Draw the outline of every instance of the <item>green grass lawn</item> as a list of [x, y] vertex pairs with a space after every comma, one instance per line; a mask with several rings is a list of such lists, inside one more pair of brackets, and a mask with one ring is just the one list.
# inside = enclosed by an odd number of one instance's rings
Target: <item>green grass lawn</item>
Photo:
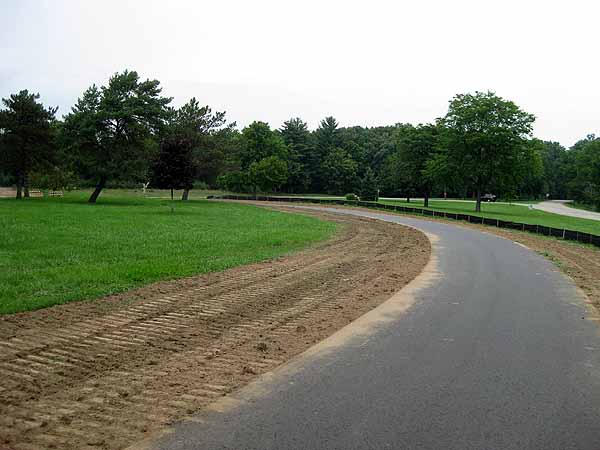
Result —
[[[571, 217], [550, 213], [535, 209], [530, 209], [526, 206], [518, 204], [488, 203], [482, 203], [482, 213], [475, 213], [475, 202], [470, 202], [431, 200], [429, 209], [446, 212], [486, 217], [507, 221], [548, 226], [558, 228], [563, 228], [600, 235], [600, 222], [592, 220]], [[382, 200], [381, 203], [417, 207], [423, 207], [423, 201], [412, 201], [408, 203], [404, 200]]]
[[87, 192], [69, 193], [63, 198], [30, 199], [26, 200], [0, 199], [0, 314], [36, 309], [67, 302], [115, 293], [164, 279], [170, 279], [223, 270], [231, 267], [269, 259], [301, 248], [332, 236], [336, 228], [334, 224], [309, 217], [272, 211], [248, 205], [202, 201], [176, 202], [172, 213], [168, 201], [131, 196], [117, 195], [108, 191], [103, 193], [96, 205], [87, 204]]
[[[100, 199], [111, 198], [116, 198], [129, 197], [155, 199], [170, 199], [170, 190], [152, 189], [147, 189], [145, 193], [141, 188], [136, 189], [106, 189], [102, 191]], [[230, 192], [220, 190], [192, 189], [189, 194], [189, 199], [204, 199], [209, 195], [216, 195], [231, 194]], [[93, 190], [92, 188], [78, 190], [79, 193], [90, 196]], [[181, 199], [183, 190], [174, 190], [174, 199]]]

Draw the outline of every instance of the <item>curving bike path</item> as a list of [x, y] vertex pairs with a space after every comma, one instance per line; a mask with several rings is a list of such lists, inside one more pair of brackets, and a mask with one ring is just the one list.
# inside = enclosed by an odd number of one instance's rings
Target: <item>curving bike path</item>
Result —
[[425, 287], [410, 285], [404, 296], [413, 296], [414, 303], [403, 313], [394, 312], [394, 298], [367, 315], [378, 318], [352, 324], [299, 357], [206, 411], [178, 424], [159, 440], [136, 447], [166, 450], [230, 449], [235, 450], [389, 449], [498, 450], [600, 450], [600, 338], [597, 321], [574, 285], [547, 260], [514, 242], [489, 234], [441, 223], [372, 212], [338, 209], [339, 213], [369, 217], [413, 226], [431, 235], [434, 242], [434, 272], [439, 272]]

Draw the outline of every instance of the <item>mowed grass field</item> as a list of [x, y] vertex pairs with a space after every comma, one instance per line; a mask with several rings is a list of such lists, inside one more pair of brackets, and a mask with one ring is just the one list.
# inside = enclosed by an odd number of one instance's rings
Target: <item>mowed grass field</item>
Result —
[[334, 224], [305, 216], [288, 214], [247, 205], [205, 201], [175, 202], [171, 213], [170, 201], [118, 195], [102, 195], [96, 205], [86, 204], [88, 194], [68, 193], [64, 198], [51, 198], [22, 200], [0, 199], [0, 314], [31, 310], [72, 301], [91, 298], [119, 292], [161, 280], [219, 271], [236, 266], [273, 258], [302, 248], [333, 235], [336, 228]]
[[[430, 200], [429, 205], [429, 209], [440, 211], [486, 217], [507, 221], [531, 224], [535, 224], [558, 228], [564, 228], [572, 230], [600, 235], [600, 221], [591, 220], [565, 216], [551, 213], [535, 209], [531, 209], [526, 205], [514, 203], [510, 204], [504, 203], [482, 203], [482, 209], [481, 213], [475, 213], [475, 202], [459, 201]], [[380, 203], [417, 207], [423, 207], [423, 202], [419, 200], [412, 201], [408, 203], [404, 200], [381, 200]]]

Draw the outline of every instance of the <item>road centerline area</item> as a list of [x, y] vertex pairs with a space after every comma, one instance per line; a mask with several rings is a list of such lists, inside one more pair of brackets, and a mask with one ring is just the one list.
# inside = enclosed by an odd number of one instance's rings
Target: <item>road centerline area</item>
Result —
[[600, 341], [596, 323], [584, 319], [587, 305], [575, 286], [546, 259], [507, 239], [447, 224], [380, 213], [331, 208], [299, 207], [382, 220], [412, 226], [439, 237], [434, 249], [441, 278], [416, 292], [415, 304], [402, 315], [377, 327], [369, 336], [346, 341], [333, 352], [301, 355], [292, 364], [297, 370], [284, 366], [232, 396], [225, 407], [212, 408], [180, 423], [156, 442], [144, 443], [143, 447], [167, 450], [200, 449], [461, 449], [570, 449], [597, 450], [600, 446]]

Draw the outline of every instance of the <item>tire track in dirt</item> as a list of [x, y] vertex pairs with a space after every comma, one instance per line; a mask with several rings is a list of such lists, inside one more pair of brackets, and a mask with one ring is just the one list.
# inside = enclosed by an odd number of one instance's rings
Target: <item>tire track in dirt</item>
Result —
[[416, 230], [396, 225], [356, 218], [310, 213], [339, 223], [344, 229], [334, 240], [290, 257], [175, 282], [161, 283], [129, 293], [89, 302], [74, 303], [45, 310], [0, 317], [0, 448], [37, 450], [49, 448], [70, 449], [119, 449], [143, 437], [151, 429], [201, 409], [215, 400], [287, 360], [379, 304], [415, 277], [428, 261], [430, 250], [426, 237]]

